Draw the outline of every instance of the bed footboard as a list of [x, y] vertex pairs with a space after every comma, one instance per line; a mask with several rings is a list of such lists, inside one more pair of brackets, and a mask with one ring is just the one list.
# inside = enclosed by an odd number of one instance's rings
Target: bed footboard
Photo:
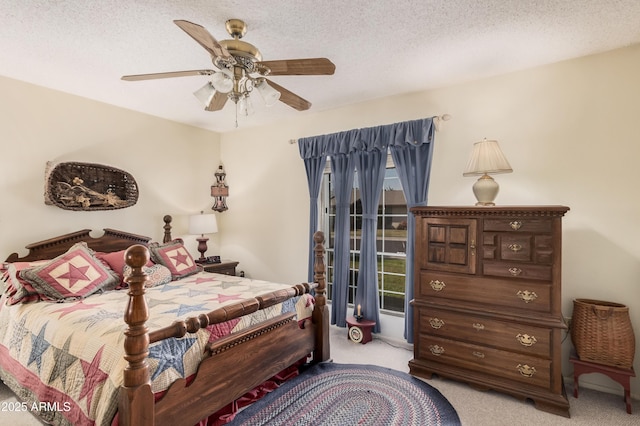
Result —
[[[326, 290], [324, 252], [324, 234], [318, 231], [314, 236], [315, 245], [314, 284], [302, 284], [283, 291], [277, 291], [265, 296], [233, 304], [202, 315], [178, 322], [150, 333], [145, 324], [150, 314], [144, 297], [146, 276], [141, 270], [150, 257], [146, 247], [139, 245], [131, 247], [126, 254], [126, 261], [133, 271], [127, 280], [129, 285], [129, 299], [124, 317], [128, 327], [125, 333], [125, 358], [128, 364], [124, 372], [124, 384], [119, 393], [119, 421], [121, 425], [146, 426], [165, 424], [170, 425], [192, 425], [223, 407], [307, 355], [312, 354], [311, 363], [329, 360], [329, 315], [326, 303]], [[239, 317], [309, 291], [315, 287], [315, 302], [311, 319], [306, 319], [301, 328], [293, 313], [284, 314], [265, 322], [217, 340], [208, 345], [208, 356], [201, 363], [193, 381], [187, 386], [184, 378], [174, 382], [160, 401], [154, 403], [154, 396], [151, 390], [149, 369], [147, 359], [150, 343], [169, 337], [179, 337], [212, 324]], [[280, 342], [288, 342], [285, 349]]]

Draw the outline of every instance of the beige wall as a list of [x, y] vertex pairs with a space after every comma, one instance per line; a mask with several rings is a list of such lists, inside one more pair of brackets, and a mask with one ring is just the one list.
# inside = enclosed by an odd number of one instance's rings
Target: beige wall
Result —
[[[292, 281], [303, 279], [306, 273], [306, 243], [303, 237], [308, 229], [308, 195], [304, 168], [296, 146], [288, 143], [290, 139], [449, 113], [453, 116], [436, 136], [429, 200], [430, 205], [470, 205], [475, 202], [471, 190], [474, 179], [461, 177], [472, 143], [485, 137], [498, 139], [515, 173], [495, 176], [502, 188], [496, 203], [503, 205], [531, 205], [562, 204], [572, 208], [564, 220], [563, 275], [563, 312], [571, 317], [573, 298], [591, 298], [628, 304], [640, 346], [640, 226], [640, 203], [635, 166], [640, 158], [638, 123], [640, 91], [640, 45], [625, 49], [451, 87], [378, 100], [331, 111], [301, 113], [298, 120], [260, 129], [242, 129], [222, 136], [221, 156], [227, 168], [231, 194], [229, 201], [230, 211], [223, 215], [221, 241], [225, 256], [238, 259], [251, 276]], [[591, 375], [582, 380], [615, 389], [618, 385]], [[563, 346], [567, 360], [571, 341], [568, 337]], [[633, 392], [640, 395], [640, 384], [634, 379]]]
[[[429, 202], [433, 205], [473, 205], [472, 180], [461, 175], [473, 142], [485, 137], [498, 139], [515, 172], [496, 177], [502, 188], [497, 200], [501, 205], [537, 204], [563, 204], [572, 208], [564, 220], [563, 311], [570, 317], [573, 299], [580, 297], [615, 301], [629, 305], [635, 331], [640, 334], [640, 247], [637, 243], [640, 206], [633, 165], [640, 157], [637, 129], [638, 101], [640, 97], [640, 45], [625, 49], [466, 84], [374, 101], [324, 112], [309, 110], [295, 120], [256, 129], [242, 129], [220, 135], [0, 77], [0, 167], [3, 208], [0, 217], [0, 258], [28, 243], [78, 229], [111, 227], [162, 238], [162, 215], [169, 213], [175, 217], [175, 236], [187, 234], [187, 215], [212, 206], [209, 190], [216, 167], [222, 158], [230, 188], [229, 211], [218, 215], [220, 232], [211, 237], [210, 254], [218, 252], [224, 257], [238, 260], [249, 276], [284, 282], [298, 282], [306, 280], [308, 216], [308, 195], [304, 168], [295, 145], [288, 144], [290, 139], [450, 113], [453, 117], [436, 136]], [[71, 212], [43, 204], [43, 174], [46, 161], [85, 161], [112, 165], [132, 173], [141, 189], [139, 203], [131, 208], [105, 212]], [[618, 386], [599, 377], [585, 376], [585, 384], [616, 391]], [[396, 328], [384, 326], [383, 333], [399, 335]], [[632, 382], [634, 395], [640, 395], [638, 379]], [[195, 240], [186, 237], [191, 249], [195, 254]], [[563, 345], [568, 359], [569, 338]]]
[[[11, 253], [17, 251], [22, 255], [27, 254], [23, 247], [28, 243], [83, 229], [101, 230], [106, 227], [123, 230], [150, 236], [157, 240], [162, 240], [163, 215], [170, 214], [174, 217], [174, 236], [180, 236], [187, 233], [188, 215], [212, 207], [209, 189], [214, 180], [213, 175], [219, 162], [219, 134], [202, 130], [17, 81], [0, 77], [0, 164], [2, 207], [0, 211], [0, 256], [3, 260]], [[105, 164], [127, 171], [133, 175], [139, 187], [139, 201], [132, 207], [118, 210], [84, 212], [64, 210], [44, 203], [44, 172], [47, 161], [59, 162], [74, 161]], [[196, 241], [190, 236], [185, 236], [187, 241], [195, 252]], [[211, 248], [217, 246], [217, 235], [212, 235]]]

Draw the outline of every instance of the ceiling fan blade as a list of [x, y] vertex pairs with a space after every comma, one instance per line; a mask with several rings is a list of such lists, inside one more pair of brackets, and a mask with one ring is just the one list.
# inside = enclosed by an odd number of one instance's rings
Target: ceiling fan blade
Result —
[[335, 70], [335, 66], [328, 58], [311, 58], [307, 59], [295, 59], [285, 60], [263, 61], [257, 64], [264, 65], [272, 71], [267, 75], [333, 75]]
[[267, 79], [266, 80], [267, 83], [281, 94], [280, 98], [279, 100], [284, 103], [299, 111], [307, 110], [311, 107], [311, 103], [290, 91], [279, 85]]
[[218, 65], [217, 60], [229, 65], [235, 64], [235, 60], [231, 54], [202, 26], [185, 20], [174, 20], [175, 23], [204, 48], [209, 52], [213, 59], [217, 67]]
[[228, 99], [228, 94], [223, 93], [219, 92], [216, 91], [209, 104], [205, 109], [207, 111], [217, 111], [222, 109], [226, 103]]
[[212, 75], [216, 71], [204, 69], [206, 70], [192, 70], [171, 72], [155, 73], [148, 74], [130, 75], [126, 75], [120, 78], [123, 80], [130, 81], [134, 81], [156, 79], [168, 78], [189, 76], [206, 75]]

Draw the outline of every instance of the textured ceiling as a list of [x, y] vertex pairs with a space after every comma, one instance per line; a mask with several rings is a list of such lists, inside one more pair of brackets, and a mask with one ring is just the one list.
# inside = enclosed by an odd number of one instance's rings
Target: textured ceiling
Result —
[[640, 42], [640, 0], [323, 0], [99, 0], [0, 0], [0, 75], [28, 82], [180, 122], [221, 132], [235, 129], [235, 108], [230, 101], [220, 112], [206, 112], [192, 93], [207, 82], [204, 76], [130, 82], [120, 80], [121, 75], [212, 68], [208, 53], [172, 22], [176, 18], [201, 24], [218, 40], [229, 38], [224, 26], [226, 19], [239, 18], [246, 21], [249, 29], [244, 39], [261, 49], [264, 60], [327, 57], [337, 66], [334, 76], [271, 77], [274, 81], [313, 103], [309, 111], [299, 112], [281, 103], [267, 109], [258, 95], [254, 101], [255, 115], [239, 119], [240, 127], [259, 125], [371, 99], [443, 86], [623, 47]]

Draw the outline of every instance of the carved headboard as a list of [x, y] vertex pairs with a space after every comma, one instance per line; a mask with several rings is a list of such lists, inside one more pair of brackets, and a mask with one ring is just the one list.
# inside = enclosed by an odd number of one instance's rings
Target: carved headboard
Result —
[[[93, 238], [89, 234], [92, 230], [86, 229], [55, 237], [25, 246], [29, 251], [27, 255], [23, 257], [19, 257], [18, 253], [12, 253], [5, 262], [28, 261], [32, 261], [52, 259], [64, 253], [75, 244], [83, 241], [87, 243], [88, 247], [97, 252], [113, 252], [127, 249], [130, 246], [136, 244], [148, 245], [152, 238], [140, 235], [108, 228], [103, 228], [104, 233], [101, 237]], [[163, 242], [166, 243], [172, 240], [171, 229], [172, 216], [166, 214], [163, 218], [164, 224], [163, 228], [164, 230]]]
[[25, 248], [29, 250], [28, 254], [21, 258], [17, 253], [13, 253], [7, 258], [6, 262], [27, 261], [34, 261], [39, 260], [52, 259], [64, 253], [75, 244], [83, 241], [87, 243], [88, 247], [98, 252], [113, 252], [126, 249], [132, 245], [137, 244], [147, 245], [152, 238], [112, 229], [105, 228], [102, 236], [94, 238], [88, 234], [92, 231], [87, 229], [67, 234], [27, 245]]

